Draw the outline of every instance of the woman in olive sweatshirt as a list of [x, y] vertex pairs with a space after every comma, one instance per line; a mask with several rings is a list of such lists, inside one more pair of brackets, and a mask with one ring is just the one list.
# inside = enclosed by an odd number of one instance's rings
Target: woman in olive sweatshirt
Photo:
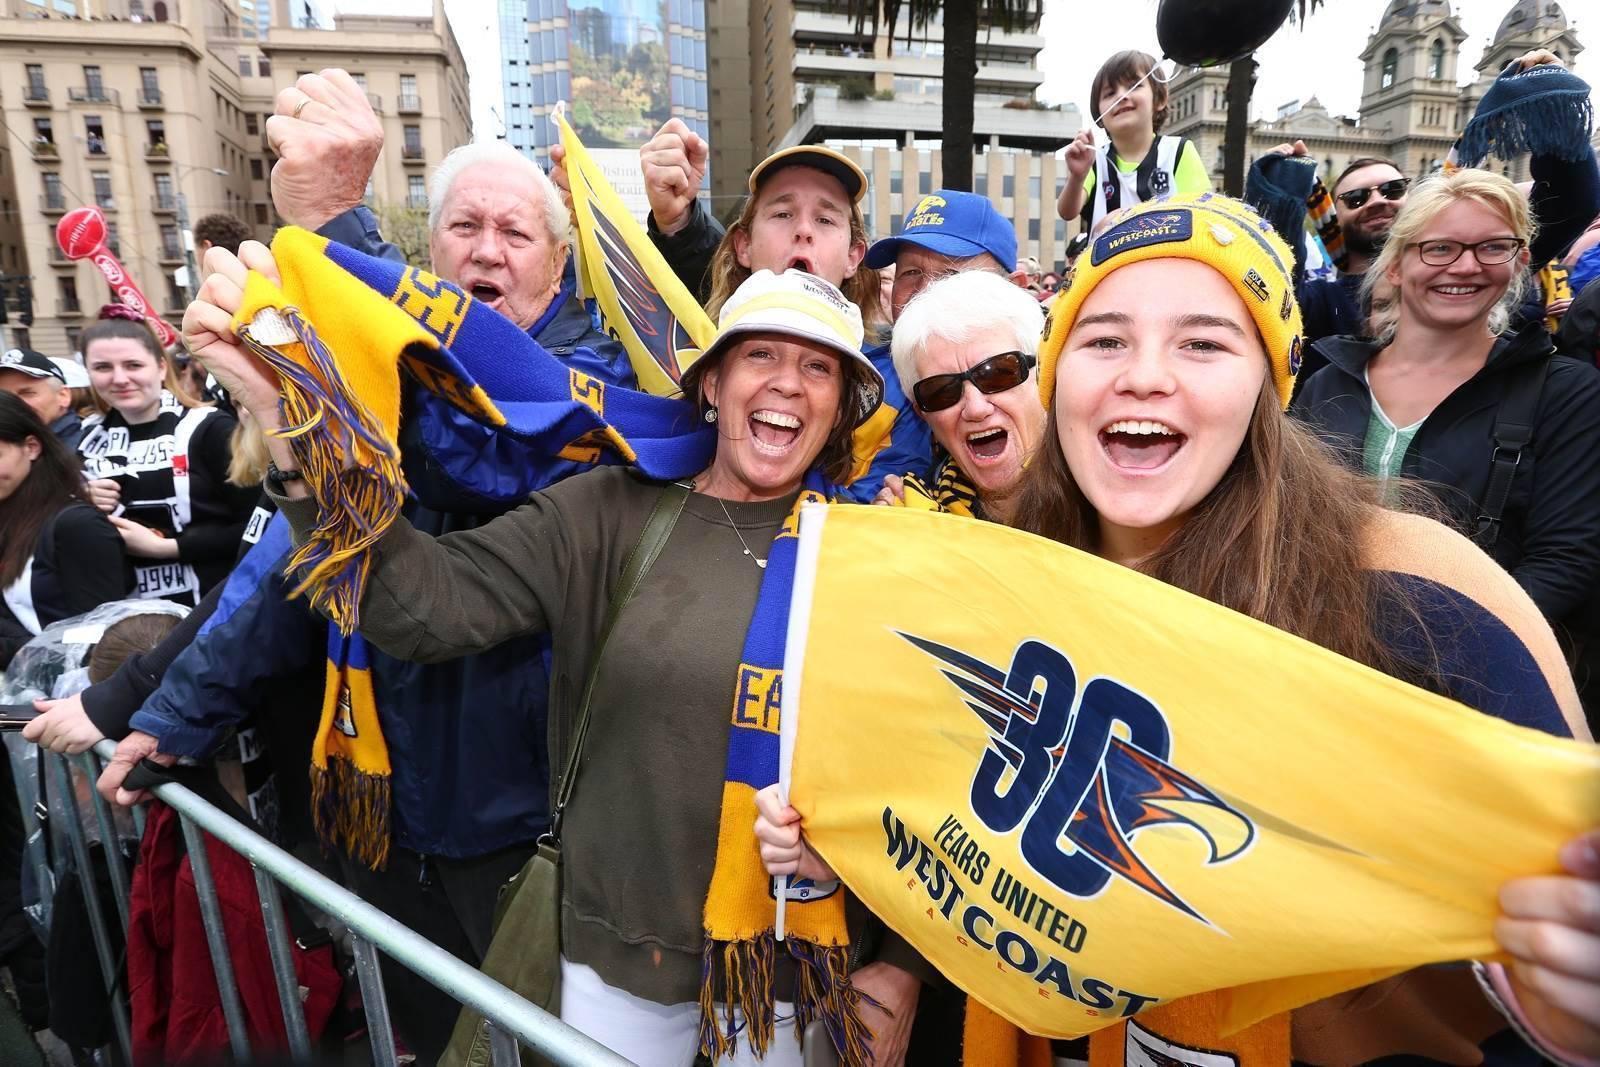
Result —
[[[729, 697], [771, 547], [813, 471], [837, 482], [850, 470], [852, 432], [880, 403], [883, 379], [861, 353], [860, 311], [827, 282], [806, 273], [759, 271], [723, 306], [717, 339], [684, 377], [683, 389], [718, 431], [714, 458], [690, 483], [679, 518], [615, 624], [598, 663], [581, 767], [564, 819], [561, 1017], [632, 1060], [689, 1067], [700, 1045], [705, 910], [717, 848], [730, 734]], [[472, 532], [430, 538], [398, 519], [376, 545], [360, 614], [361, 632], [373, 645], [397, 657], [426, 662], [460, 657], [530, 631], [553, 637], [550, 761], [560, 767], [609, 604], [646, 521], [669, 487], [619, 467], [600, 467], [533, 495], [525, 506]], [[233, 343], [228, 323], [247, 273], [237, 260], [222, 260], [186, 318], [186, 342], [269, 433], [280, 425], [278, 378]], [[851, 962], [872, 961], [852, 971], [862, 1020], [876, 1033], [882, 1063], [898, 1059], [926, 965], [892, 934], [875, 947], [862, 944], [865, 913], [850, 916]], [[781, 952], [770, 986], [778, 1023], [762, 1064], [800, 1064], [800, 1049], [792, 1037], [794, 973]], [[266, 481], [298, 537], [317, 524], [317, 506], [301, 480], [273, 480]], [[276, 466], [291, 471], [297, 460], [283, 439], [268, 437]], [[266, 250], [248, 246], [242, 252], [252, 269], [276, 273]], [[756, 1062], [751, 1040], [743, 1039], [725, 1062]]]

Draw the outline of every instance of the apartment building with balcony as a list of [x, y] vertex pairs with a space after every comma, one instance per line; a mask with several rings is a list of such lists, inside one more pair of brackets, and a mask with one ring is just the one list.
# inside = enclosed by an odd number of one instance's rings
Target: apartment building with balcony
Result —
[[78, 335], [110, 294], [93, 265], [68, 261], [55, 245], [54, 228], [64, 212], [93, 202], [105, 213], [111, 246], [159, 312], [176, 324], [188, 297], [173, 275], [186, 262], [184, 225], [216, 211], [234, 214], [267, 241], [280, 222], [271, 204], [269, 180], [274, 157], [264, 134], [276, 92], [302, 72], [343, 66], [363, 81], [385, 125], [386, 145], [368, 189], [370, 202], [426, 205], [426, 178], [448, 150], [471, 139], [467, 66], [437, 0], [429, 17], [337, 16], [328, 24], [306, 0], [0, 0], [0, 114], [10, 135], [0, 147], [0, 272], [31, 275], [35, 322], [23, 332], [13, 312], [5, 338], [58, 356], [76, 350]]
[[[870, 23], [858, 34], [854, 22], [820, 0], [746, 0], [745, 71], [725, 80], [719, 75], [723, 57], [736, 50], [734, 3], [707, 0], [711, 9], [713, 201], [720, 215], [737, 197], [752, 165], [770, 152], [801, 143], [824, 143], [846, 152], [864, 168], [872, 185], [864, 207], [869, 231], [878, 237], [896, 231], [919, 198], [942, 185], [943, 19], [909, 32], [903, 21], [872, 36]], [[1071, 228], [1056, 217], [1053, 199], [1066, 173], [1056, 153], [1075, 136], [1082, 123], [1076, 108], [1046, 109], [1036, 98], [1045, 76], [1036, 67], [1045, 39], [1036, 29], [1007, 30], [980, 29], [974, 107], [974, 191], [990, 197], [1004, 215], [1015, 220], [1020, 256], [1033, 255], [1049, 267], [1063, 260]], [[748, 105], [748, 126], [738, 112]]]

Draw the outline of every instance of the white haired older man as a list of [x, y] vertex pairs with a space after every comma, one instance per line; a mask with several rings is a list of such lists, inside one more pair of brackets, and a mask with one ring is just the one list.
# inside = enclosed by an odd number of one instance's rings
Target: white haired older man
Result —
[[[476, 966], [487, 949], [498, 888], [523, 865], [548, 822], [546, 642], [522, 636], [484, 653], [426, 666], [371, 653], [375, 697], [390, 756], [393, 836], [386, 869], [377, 872], [347, 858], [340, 864], [349, 887], [399, 921]], [[444, 158], [432, 178], [429, 248], [435, 272], [507, 317], [558, 358], [610, 384], [636, 384], [622, 348], [596, 332], [581, 302], [562, 286], [569, 219], [562, 201], [538, 167], [502, 143], [461, 146]], [[272, 175], [273, 198], [283, 218], [370, 254], [400, 259], [360, 200], [382, 143], [382, 128], [359, 86], [343, 70], [304, 76], [280, 93], [266, 132], [279, 158]], [[263, 585], [242, 608], [219, 606], [194, 646], [208, 645], [216, 666], [207, 677], [176, 665], [129, 723], [133, 729], [100, 782], [102, 793], [117, 788], [131, 765], [154, 750], [165, 757], [204, 756], [239, 678], [279, 677], [308, 669], [271, 651], [299, 646], [301, 629], [327, 626], [321, 619], [283, 614], [281, 593]], [[582, 468], [575, 463], [532, 453], [514, 439], [497, 436], [419, 389], [406, 397], [400, 439], [404, 469], [414, 496], [405, 505], [410, 523], [433, 534], [475, 528], [523, 502], [528, 493]], [[384, 973], [394, 1026], [421, 1063], [433, 1063], [445, 1050], [458, 1006], [424, 980], [384, 959]], [[203, 687], [207, 700], [185, 698]]]

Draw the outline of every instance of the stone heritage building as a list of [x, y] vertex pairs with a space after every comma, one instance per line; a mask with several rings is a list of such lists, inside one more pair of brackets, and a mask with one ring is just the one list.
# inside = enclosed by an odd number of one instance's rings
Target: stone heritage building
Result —
[[[1419, 177], [1440, 166], [1485, 90], [1508, 61], [1534, 48], [1549, 48], [1570, 66], [1583, 48], [1560, 5], [1552, 0], [1515, 0], [1473, 68], [1478, 76], [1469, 84], [1459, 85], [1461, 53], [1468, 36], [1446, 0], [1390, 0], [1360, 57], [1364, 65], [1363, 88], [1358, 117], [1333, 115], [1315, 98], [1284, 108], [1277, 119], [1251, 122], [1248, 158], [1254, 159], [1280, 143], [1302, 140], [1320, 161], [1323, 177], [1336, 177], [1351, 160], [1369, 155], [1394, 159], [1405, 173]], [[1214, 177], [1221, 174], [1228, 72], [1226, 68], [1182, 71], [1172, 85], [1167, 131], [1193, 140]], [[1515, 181], [1527, 179], [1527, 160], [1493, 162]], [[1326, 10], [1316, 17], [1333, 17]]]
[[471, 139], [467, 65], [438, 0], [424, 16], [340, 15], [326, 21], [312, 0], [0, 0], [0, 206], [0, 274], [29, 280], [33, 324], [19, 321], [19, 281], [6, 282], [10, 317], [3, 329], [5, 345], [29, 345], [55, 357], [74, 352], [79, 334], [110, 295], [104, 280], [88, 261], [70, 262], [56, 246], [54, 227], [67, 210], [93, 203], [105, 212], [112, 249], [159, 313], [176, 326], [188, 297], [173, 273], [186, 265], [185, 226], [214, 211], [234, 214], [265, 241], [280, 222], [271, 204], [269, 178], [274, 159], [264, 135], [276, 92], [303, 72], [343, 66], [362, 82], [386, 129], [385, 147], [368, 187], [369, 202], [378, 208], [426, 206], [426, 178], [448, 150]]

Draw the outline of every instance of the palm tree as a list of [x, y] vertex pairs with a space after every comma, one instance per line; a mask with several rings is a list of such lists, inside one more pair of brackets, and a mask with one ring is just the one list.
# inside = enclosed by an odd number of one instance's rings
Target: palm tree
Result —
[[882, 24], [894, 28], [903, 12], [906, 16], [906, 41], [909, 46], [913, 30], [924, 31], [934, 15], [943, 9], [943, 183], [944, 188], [971, 191], [977, 42], [980, 28], [1008, 30], [1036, 29], [1042, 16], [1043, 0], [961, 0], [947, 5], [940, 0], [829, 0], [829, 6], [854, 18], [859, 35], [870, 21], [874, 37]]
[[[1246, 171], [1249, 161], [1249, 110], [1256, 78], [1257, 63], [1252, 53], [1235, 61], [1229, 65], [1223, 163], [1223, 189], [1227, 194], [1238, 197], [1243, 195]], [[1326, 0], [1298, 0], [1297, 7], [1291, 11], [1291, 20], [1297, 19], [1303, 30], [1308, 13], [1322, 6]]]

